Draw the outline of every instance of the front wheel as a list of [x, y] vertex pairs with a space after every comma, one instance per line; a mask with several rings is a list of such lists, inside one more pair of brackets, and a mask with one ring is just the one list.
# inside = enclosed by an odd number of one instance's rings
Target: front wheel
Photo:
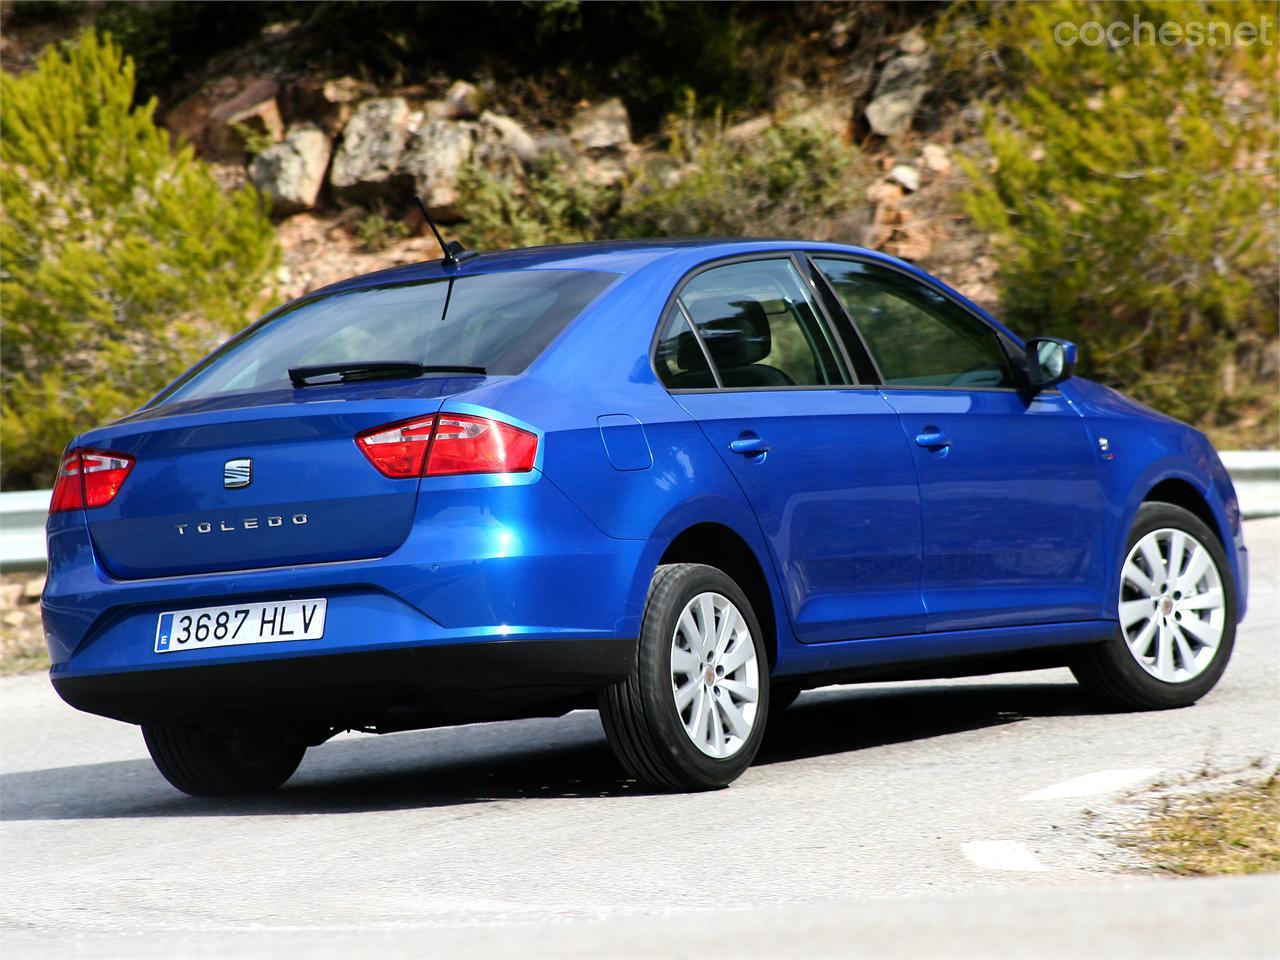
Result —
[[733, 580], [716, 568], [695, 564], [660, 565], [651, 582], [640, 638], [637, 670], [625, 681], [603, 690], [600, 699], [600, 713], [611, 747], [630, 776], [661, 789], [704, 790], [724, 787], [743, 773], [757, 753], [765, 729], [769, 699], [768, 665], [759, 624], [745, 595]]
[[278, 788], [295, 772], [306, 750], [305, 744], [271, 733], [234, 728], [216, 729], [190, 725], [144, 724], [142, 728], [145, 743], [158, 770], [174, 787], [190, 795], [211, 797], [264, 793]]
[[1139, 510], [1129, 536], [1119, 578], [1118, 629], [1108, 642], [1078, 650], [1070, 667], [1081, 685], [1102, 701], [1128, 708], [1158, 709], [1190, 705], [1205, 695], [1218, 682], [1230, 658], [1236, 630], [1235, 587], [1224, 550], [1215, 535], [1198, 517], [1181, 508], [1165, 503], [1145, 503]]

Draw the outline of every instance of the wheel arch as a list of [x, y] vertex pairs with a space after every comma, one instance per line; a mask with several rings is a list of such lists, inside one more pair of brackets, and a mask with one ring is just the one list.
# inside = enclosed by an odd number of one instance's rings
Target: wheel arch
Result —
[[718, 522], [700, 522], [688, 527], [673, 538], [663, 552], [657, 564], [682, 563], [698, 563], [716, 567], [736, 582], [746, 595], [760, 624], [771, 669], [777, 662], [779, 633], [778, 612], [773, 590], [765, 566], [747, 540], [730, 527]]
[[[1234, 585], [1237, 603], [1237, 619], [1243, 618], [1247, 605], [1248, 579], [1247, 558], [1241, 541], [1233, 534], [1230, 515], [1214, 483], [1186, 466], [1186, 465], [1154, 465], [1133, 488], [1134, 493], [1122, 514], [1121, 549], [1140, 507], [1147, 502], [1166, 503], [1186, 509], [1206, 524], [1222, 546], [1227, 559], [1228, 573]], [[1108, 609], [1113, 608], [1118, 599], [1118, 572], [1124, 550], [1118, 549], [1114, 558]]]
[[1231, 542], [1226, 536], [1205, 494], [1187, 479], [1175, 476], [1166, 478], [1158, 482], [1147, 491], [1141, 503], [1156, 502], [1171, 504], [1186, 510], [1201, 519], [1216, 536], [1225, 551], [1231, 551]]

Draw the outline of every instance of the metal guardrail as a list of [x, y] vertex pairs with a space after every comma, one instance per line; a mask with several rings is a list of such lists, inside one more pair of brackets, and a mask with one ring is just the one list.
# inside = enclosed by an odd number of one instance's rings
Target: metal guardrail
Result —
[[51, 497], [51, 490], [0, 493], [0, 569], [7, 571], [40, 569], [46, 565], [45, 522]]
[[[0, 569], [7, 571], [42, 569], [46, 563], [44, 526], [51, 494], [50, 489], [5, 493], [0, 493]], [[1238, 495], [1243, 516], [1247, 519], [1280, 515], [1280, 451], [1227, 451], [1219, 454], [1231, 475]]]
[[1242, 515], [1247, 519], [1280, 515], [1280, 451], [1224, 451], [1219, 454], [1231, 477], [1240, 503]]

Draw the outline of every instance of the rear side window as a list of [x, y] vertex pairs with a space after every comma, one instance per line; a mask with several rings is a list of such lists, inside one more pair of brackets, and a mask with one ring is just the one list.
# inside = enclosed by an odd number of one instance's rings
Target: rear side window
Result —
[[657, 349], [657, 364], [663, 382], [671, 389], [697, 389], [714, 388], [716, 384], [715, 378], [707, 362], [704, 348], [691, 328], [679, 303], [674, 303], [668, 312], [663, 334]]
[[664, 384], [673, 389], [709, 387], [706, 359], [709, 355], [719, 385], [725, 388], [779, 388], [844, 384], [849, 383], [841, 357], [810, 293], [790, 260], [781, 258], [728, 264], [699, 273], [682, 289], [659, 342], [658, 365]]
[[1016, 384], [1010, 362], [994, 330], [928, 286], [894, 271], [846, 260], [815, 258], [814, 262], [830, 282], [875, 359], [887, 385], [1014, 388]]
[[514, 374], [524, 370], [559, 332], [616, 278], [617, 274], [592, 271], [531, 270], [365, 287], [324, 295], [284, 307], [225, 344], [157, 400], [161, 402], [195, 399], [226, 393], [288, 388], [290, 367], [369, 361], [408, 361], [431, 365], [483, 367], [492, 374]]

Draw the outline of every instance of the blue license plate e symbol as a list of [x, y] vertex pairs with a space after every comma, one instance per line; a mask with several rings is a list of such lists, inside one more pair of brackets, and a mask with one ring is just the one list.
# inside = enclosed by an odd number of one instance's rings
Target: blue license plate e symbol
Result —
[[169, 649], [173, 623], [173, 614], [167, 613], [160, 617], [156, 642], [156, 648], [157, 652]]

